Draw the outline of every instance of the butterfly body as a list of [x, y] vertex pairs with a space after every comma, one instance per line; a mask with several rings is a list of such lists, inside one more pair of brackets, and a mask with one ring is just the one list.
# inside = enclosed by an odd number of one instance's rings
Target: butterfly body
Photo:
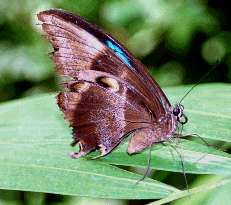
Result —
[[166, 141], [173, 137], [179, 123], [184, 124], [182, 118], [186, 118], [183, 114], [183, 106], [171, 107], [170, 103], [161, 89], [156, 82], [142, 64], [123, 46], [116, 40], [100, 28], [78, 16], [61, 10], [49, 10], [38, 13], [39, 20], [43, 21], [42, 28], [48, 35], [42, 36], [46, 39], [50, 40], [55, 50], [52, 54], [51, 58], [57, 66], [55, 67], [57, 72], [60, 77], [72, 77], [72, 81], [67, 81], [64, 85], [67, 91], [60, 92], [56, 98], [58, 106], [62, 110], [64, 118], [68, 120], [73, 128], [74, 145], [79, 142], [80, 148], [79, 153], [71, 153], [70, 156], [74, 158], [78, 158], [85, 155], [91, 151], [99, 148], [102, 153], [94, 158], [106, 155], [119, 145], [124, 138], [133, 133], [126, 151], [130, 154], [140, 151], [158, 142]]

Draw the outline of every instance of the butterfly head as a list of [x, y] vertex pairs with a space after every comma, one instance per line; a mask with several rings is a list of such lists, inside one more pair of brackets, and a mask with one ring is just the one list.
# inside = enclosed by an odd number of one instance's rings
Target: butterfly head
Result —
[[178, 122], [183, 125], [184, 124], [186, 124], [188, 120], [186, 115], [183, 114], [184, 107], [182, 106], [184, 105], [180, 105], [179, 103], [179, 105], [173, 108], [172, 112], [175, 117], [176, 117], [177, 121]]

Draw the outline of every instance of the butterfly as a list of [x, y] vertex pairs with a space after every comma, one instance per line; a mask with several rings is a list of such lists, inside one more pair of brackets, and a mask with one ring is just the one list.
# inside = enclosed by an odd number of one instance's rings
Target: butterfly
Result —
[[56, 98], [58, 106], [62, 112], [63, 117], [70, 122], [70, 126], [73, 127], [73, 146], [79, 143], [80, 149], [78, 153], [70, 153], [71, 158], [78, 158], [87, 154], [99, 148], [100, 154], [93, 159], [109, 154], [114, 149], [127, 137], [131, 135], [127, 149], [127, 153], [132, 154], [138, 152], [159, 142], [163, 142], [173, 138], [179, 124], [186, 124], [187, 118], [183, 113], [183, 106], [179, 104], [173, 108], [169, 101], [157, 83], [139, 60], [113, 37], [100, 28], [77, 15], [61, 10], [52, 10], [43, 11], [38, 14], [38, 18], [42, 22], [42, 30], [48, 35], [43, 35], [43, 39], [48, 39], [52, 44], [54, 51], [51, 58], [56, 65], [55, 68], [60, 77], [72, 77], [71, 81], [66, 81], [62, 86], [68, 89], [59, 93]]

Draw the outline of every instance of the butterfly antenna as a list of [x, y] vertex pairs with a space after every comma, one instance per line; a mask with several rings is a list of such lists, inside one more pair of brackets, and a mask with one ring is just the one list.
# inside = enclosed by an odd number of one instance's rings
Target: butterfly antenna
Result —
[[193, 86], [192, 87], [184, 96], [180, 101], [179, 104], [180, 106], [181, 103], [188, 94], [200, 83], [202, 82], [200, 81], [203, 81], [210, 73], [210, 72], [216, 68], [220, 61], [220, 59], [218, 59], [218, 60], [215, 65], [216, 66], [212, 66], [214, 67], [208, 71], [197, 83]]

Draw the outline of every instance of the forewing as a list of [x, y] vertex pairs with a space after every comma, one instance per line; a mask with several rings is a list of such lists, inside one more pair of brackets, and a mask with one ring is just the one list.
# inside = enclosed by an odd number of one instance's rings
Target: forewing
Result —
[[57, 65], [56, 69], [59, 76], [71, 76], [79, 79], [86, 70], [92, 70], [101, 71], [115, 76], [125, 81], [141, 92], [143, 100], [148, 105], [150, 110], [157, 116], [166, 112], [166, 109], [170, 107], [170, 104], [166, 97], [158, 85], [142, 64], [123, 46], [120, 44], [112, 37], [103, 30], [93, 24], [78, 16], [61, 10], [49, 10], [38, 13], [39, 20], [43, 21], [42, 28], [48, 35], [42, 37], [46, 39], [50, 40], [55, 50], [52, 57], [51, 57]]

